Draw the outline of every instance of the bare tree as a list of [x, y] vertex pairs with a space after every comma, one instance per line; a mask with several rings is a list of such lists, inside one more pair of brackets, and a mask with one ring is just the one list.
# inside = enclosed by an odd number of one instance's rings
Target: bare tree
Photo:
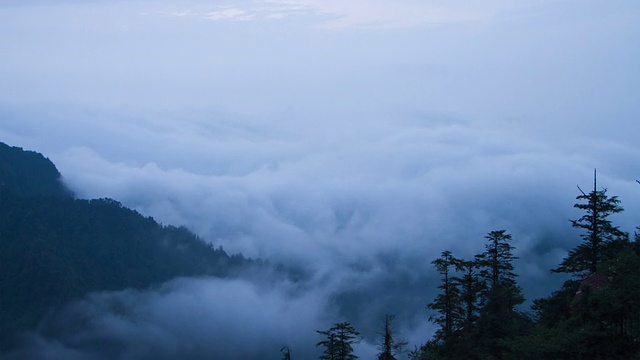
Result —
[[404, 340], [400, 340], [396, 339], [396, 330], [393, 325], [395, 315], [385, 314], [382, 319], [382, 339], [379, 348], [380, 352], [378, 355], [378, 360], [396, 360], [395, 356], [403, 352], [408, 342]]

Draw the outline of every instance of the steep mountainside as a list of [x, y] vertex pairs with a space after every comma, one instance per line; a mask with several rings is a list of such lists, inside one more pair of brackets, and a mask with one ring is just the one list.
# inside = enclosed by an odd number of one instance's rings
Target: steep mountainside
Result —
[[230, 256], [221, 249], [215, 249], [186, 229], [160, 225], [152, 218], [143, 216], [111, 199], [86, 200], [74, 199], [60, 182], [60, 175], [54, 165], [42, 155], [2, 145], [0, 166], [0, 215], [0, 347], [9, 347], [20, 332], [34, 328], [48, 310], [94, 291], [150, 287], [180, 276], [210, 275], [223, 277], [230, 276], [251, 262], [238, 255]]

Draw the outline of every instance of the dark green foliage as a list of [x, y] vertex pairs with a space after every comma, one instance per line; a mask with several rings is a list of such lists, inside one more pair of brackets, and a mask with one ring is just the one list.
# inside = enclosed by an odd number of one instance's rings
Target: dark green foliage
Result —
[[629, 354], [634, 354], [640, 358], [640, 256], [636, 253], [634, 244], [628, 244], [628, 248], [620, 250], [616, 257], [612, 257], [603, 264], [603, 271], [609, 282], [607, 286], [596, 293], [595, 297], [599, 302], [601, 307], [605, 310], [599, 320], [600, 324], [605, 324], [606, 332], [615, 339], [615, 344], [620, 344], [619, 349], [629, 349]]
[[550, 298], [536, 301], [536, 309], [540, 314], [538, 322], [531, 334], [513, 342], [521, 347], [526, 359], [640, 359], [640, 282], [638, 272], [640, 261], [635, 254], [621, 255], [617, 265], [608, 275], [594, 275], [590, 278], [601, 276], [607, 282], [590, 282], [588, 278], [580, 282], [572, 281], [566, 284], [562, 291], [554, 293]]
[[453, 280], [457, 260], [452, 255], [450, 251], [444, 251], [439, 258], [431, 262], [441, 276], [441, 283], [438, 287], [441, 291], [431, 303], [427, 305], [428, 308], [437, 312], [437, 315], [431, 316], [429, 321], [432, 321], [440, 326], [436, 333], [434, 340], [441, 344], [445, 351], [454, 347], [454, 332], [458, 330], [462, 319], [464, 315], [460, 289]]
[[537, 299], [533, 301], [532, 309], [536, 315], [536, 319], [539, 325], [550, 328], [556, 326], [561, 322], [569, 318], [572, 312], [571, 304], [580, 285], [580, 281], [570, 280], [564, 283], [561, 289], [554, 292], [549, 298]]
[[456, 334], [456, 343], [452, 358], [474, 359], [475, 355], [475, 346], [477, 342], [478, 327], [477, 327], [480, 305], [481, 295], [486, 285], [484, 281], [480, 278], [478, 271], [478, 265], [476, 261], [456, 260], [455, 264], [458, 275], [452, 278], [454, 286], [460, 288], [460, 305], [462, 312], [459, 329]]
[[351, 360], [359, 358], [353, 352], [352, 344], [360, 342], [360, 335], [350, 323], [346, 322], [342, 322], [334, 325], [331, 329], [324, 331], [317, 330], [316, 332], [323, 336], [325, 339], [317, 343], [316, 347], [321, 346], [325, 349], [319, 360]]
[[560, 334], [558, 347], [554, 349], [556, 354], [567, 348], [573, 349], [573, 353], [563, 358], [628, 359], [640, 357], [640, 259], [630, 245], [626, 250], [622, 250], [618, 255], [602, 264], [603, 271], [589, 276], [582, 280], [574, 296], [569, 304], [571, 313], [554, 327], [555, 332]]
[[0, 275], [0, 293], [2, 297], [2, 340], [7, 340], [7, 336], [21, 330], [32, 328], [47, 310], [93, 291], [104, 290], [118, 290], [130, 287], [147, 288], [179, 276], [207, 275], [228, 276], [232, 271], [245, 263], [244, 259], [228, 256], [222, 249], [214, 249], [186, 229], [160, 225], [151, 218], [145, 217], [113, 200], [108, 199], [92, 200], [79, 200], [68, 198], [25, 198], [3, 193], [2, 212], [2, 238], [0, 256], [2, 271]]
[[485, 246], [485, 252], [475, 257], [477, 265], [480, 270], [480, 276], [484, 278], [488, 286], [488, 290], [498, 287], [511, 287], [516, 285], [515, 278], [518, 276], [513, 272], [514, 268], [512, 263], [517, 257], [513, 256], [512, 251], [515, 249], [509, 243], [512, 239], [511, 234], [506, 234], [506, 230], [501, 230], [497, 231], [492, 231], [485, 236], [488, 243]]
[[86, 200], [75, 200], [60, 182], [60, 175], [53, 164], [41, 155], [0, 143], [0, 191], [0, 306], [0, 348], [8, 348], [19, 333], [33, 328], [47, 311], [93, 291], [118, 290], [129, 288], [148, 288], [176, 277], [200, 275], [228, 276], [249, 262], [240, 256], [229, 256], [221, 249], [215, 249], [186, 229], [160, 225], [153, 220], [125, 207], [112, 199]]
[[548, 298], [533, 300], [534, 315], [530, 317], [518, 311], [516, 307], [524, 301], [512, 263], [517, 258], [512, 255], [511, 236], [503, 230], [490, 232], [486, 237], [488, 241], [485, 252], [477, 256], [475, 262], [457, 260], [448, 252], [443, 252], [440, 258], [433, 262], [442, 278], [440, 293], [429, 307], [439, 313], [430, 319], [440, 326], [433, 338], [408, 354], [411, 360], [462, 359], [517, 359], [521, 360], [558, 359], [574, 360], [591, 359], [640, 359], [640, 226], [636, 230], [634, 242], [629, 241], [627, 234], [611, 224], [607, 217], [622, 210], [616, 197], [607, 197], [606, 190], [597, 191], [594, 184], [594, 191], [589, 194], [582, 193], [575, 207], [586, 211], [584, 216], [572, 222], [573, 226], [584, 230], [583, 243], [571, 251], [556, 271], [582, 275], [581, 279], [569, 280]]
[[477, 271], [478, 267], [478, 263], [474, 261], [456, 260], [455, 265], [456, 269], [460, 275], [452, 278], [453, 285], [459, 289], [462, 309], [463, 323], [463, 328], [469, 330], [472, 326], [477, 318], [479, 305], [480, 294], [485, 285], [481, 280]]
[[608, 217], [613, 214], [623, 211], [617, 196], [610, 197], [606, 195], [607, 189], [597, 190], [596, 178], [594, 173], [594, 189], [588, 194], [582, 192], [577, 198], [580, 202], [573, 206], [586, 212], [579, 220], [571, 220], [572, 226], [585, 231], [581, 236], [583, 242], [577, 247], [570, 251], [568, 255], [554, 272], [571, 273], [577, 275], [592, 274], [596, 272], [599, 264], [609, 252], [616, 252], [611, 247], [619, 246], [618, 242], [628, 240], [628, 235], [612, 225]]
[[501, 359], [513, 355], [514, 349], [509, 343], [514, 337], [528, 332], [530, 320], [514, 308], [525, 300], [517, 284], [512, 262], [517, 258], [512, 254], [513, 248], [509, 243], [512, 237], [503, 230], [491, 232], [485, 237], [488, 241], [485, 252], [476, 256], [474, 262], [457, 259], [448, 251], [443, 252], [440, 258], [432, 262], [441, 276], [441, 283], [438, 287], [441, 291], [433, 302], [428, 305], [429, 309], [435, 310], [438, 314], [429, 319], [440, 326], [432, 340], [409, 354], [411, 359], [417, 360], [434, 359]]
[[513, 346], [519, 346], [528, 359], [640, 359], [640, 255], [638, 251], [638, 234], [635, 243], [630, 242], [627, 235], [611, 224], [607, 217], [622, 210], [616, 197], [606, 197], [606, 190], [596, 191], [594, 181], [594, 192], [580, 195], [578, 200], [587, 200], [587, 204], [575, 204], [587, 213], [580, 219], [572, 222], [574, 226], [584, 229], [583, 243], [571, 251], [556, 270], [583, 276], [581, 280], [566, 281], [561, 290], [554, 292], [549, 298], [536, 300], [533, 307], [537, 314], [537, 323], [531, 334], [513, 342]]
[[65, 188], [61, 181], [60, 174], [52, 162], [41, 154], [30, 151], [25, 151], [21, 148], [8, 146], [7, 144], [0, 142], [0, 186], [3, 190], [2, 191], [11, 193], [22, 196], [70, 197], [72, 195], [70, 191]]
[[419, 347], [415, 347], [413, 350], [408, 353], [408, 358], [411, 360], [432, 360], [443, 359], [447, 358], [441, 354], [441, 345], [437, 344], [434, 340], [431, 340]]
[[396, 332], [392, 322], [395, 320], [395, 315], [385, 314], [382, 320], [382, 330], [381, 334], [382, 339], [378, 346], [380, 353], [378, 353], [378, 360], [396, 360], [395, 356], [404, 351], [404, 349], [408, 343], [403, 340], [396, 339]]
[[485, 238], [487, 242], [485, 252], [476, 257], [477, 265], [480, 270], [481, 277], [485, 279], [485, 286], [481, 294], [481, 304], [477, 326], [478, 332], [477, 336], [478, 346], [482, 354], [489, 358], [495, 358], [500, 359], [509, 356], [510, 350], [505, 344], [510, 338], [521, 333], [528, 319], [517, 311], [515, 307], [525, 301], [521, 290], [515, 280], [517, 276], [513, 271], [513, 262], [516, 258], [512, 253], [513, 248], [509, 243], [512, 237], [503, 230], [490, 232]]
[[448, 250], [432, 262], [441, 276], [440, 292], [428, 308], [437, 312], [429, 319], [440, 326], [432, 339], [408, 353], [411, 360], [444, 359], [640, 359], [640, 227], [636, 228], [633, 242], [607, 219], [609, 215], [623, 211], [616, 196], [608, 197], [605, 189], [599, 192], [594, 185], [594, 192], [583, 194], [576, 199], [587, 202], [574, 205], [587, 214], [572, 223], [574, 227], [584, 229], [583, 243], [569, 253], [556, 272], [566, 272], [586, 276], [581, 280], [569, 280], [548, 298], [534, 300], [532, 308], [535, 314], [532, 318], [516, 309], [524, 300], [514, 272], [511, 236], [504, 230], [490, 232], [487, 236], [486, 251], [471, 261], [456, 259]]

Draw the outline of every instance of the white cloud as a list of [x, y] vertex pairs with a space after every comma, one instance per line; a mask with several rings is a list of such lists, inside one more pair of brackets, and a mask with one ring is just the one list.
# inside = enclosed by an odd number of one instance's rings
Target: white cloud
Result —
[[[232, 5], [218, 5], [196, 1], [185, 2], [182, 6], [191, 6], [190, 10], [180, 10], [146, 11], [139, 14], [146, 16], [151, 14], [164, 15], [168, 15], [174, 17], [199, 19], [203, 19], [217, 21], [247, 21], [267, 19], [283, 19], [296, 14], [309, 13], [313, 10], [306, 6], [300, 6], [285, 4], [272, 4], [257, 0], [252, 2], [240, 1], [232, 2]], [[170, 2], [160, 2], [157, 6], [157, 8], [172, 8]]]
[[246, 11], [241, 9], [235, 8], [227, 8], [227, 9], [211, 12], [204, 14], [203, 18], [210, 20], [250, 20], [255, 15], [250, 14]]
[[[240, 20], [281, 19], [295, 15], [315, 15], [315, 21], [322, 27], [335, 29], [346, 28], [380, 28], [407, 27], [421, 25], [440, 25], [456, 23], [482, 23], [490, 21], [497, 17], [525, 10], [535, 6], [542, 6], [541, 2], [524, 1], [516, 3], [508, 1], [496, 0], [479, 3], [425, 0], [406, 0], [402, 1], [382, 0], [354, 0], [350, 1], [328, 0], [256, 0], [250, 1], [237, 1], [227, 5], [216, 6], [217, 10], [203, 10], [213, 6], [196, 1], [191, 4], [201, 11], [191, 11], [169, 12], [170, 15], [182, 17], [186, 16], [201, 17], [211, 20]], [[544, 4], [552, 0], [544, 0]]]
[[[438, 125], [368, 123], [355, 121], [346, 132], [329, 132], [332, 126], [308, 123], [303, 127], [273, 120], [270, 133], [246, 132], [252, 125], [238, 121], [235, 126], [224, 128], [215, 119], [200, 123], [183, 120], [156, 122], [154, 131], [145, 126], [131, 127], [119, 135], [106, 128], [101, 133], [140, 139], [137, 143], [118, 141], [121, 147], [115, 152], [98, 138], [92, 140], [77, 134], [89, 147], [68, 147], [53, 157], [72, 188], [84, 197], [113, 197], [165, 223], [188, 226], [207, 239], [232, 251], [338, 273], [358, 263], [376, 268], [378, 257], [390, 252], [412, 264], [416, 256], [428, 258], [448, 247], [469, 253], [482, 249], [482, 235], [495, 228], [506, 228], [512, 232], [525, 253], [552, 233], [567, 235], [571, 230], [566, 219], [576, 217], [573, 208], [575, 183], [588, 183], [593, 166], [601, 167], [602, 183], [617, 183], [615, 192], [629, 203], [629, 214], [622, 218], [627, 231], [633, 229], [634, 183], [629, 167], [640, 159], [633, 147], [601, 145], [591, 153], [584, 149], [580, 158], [573, 152], [592, 141], [587, 139], [565, 147], [532, 139], [526, 135], [504, 129], [478, 128], [472, 125], [442, 123]], [[568, 237], [552, 247], [557, 250], [573, 243]], [[426, 263], [417, 273], [430, 273], [430, 266]], [[273, 137], [272, 133], [291, 133], [284, 137]], [[74, 143], [72, 135], [66, 134], [67, 142]], [[535, 255], [524, 262], [541, 260]], [[603, 159], [617, 158], [615, 165]]]

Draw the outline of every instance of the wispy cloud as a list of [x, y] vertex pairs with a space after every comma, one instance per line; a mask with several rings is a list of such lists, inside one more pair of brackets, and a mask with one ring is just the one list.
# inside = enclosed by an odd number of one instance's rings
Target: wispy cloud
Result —
[[272, 19], [282, 19], [295, 15], [314, 15], [319, 27], [335, 29], [354, 28], [382, 28], [407, 27], [421, 25], [438, 25], [456, 23], [486, 22], [501, 14], [523, 9], [532, 4], [528, 0], [516, 3], [498, 0], [486, 1], [479, 5], [462, 2], [428, 1], [354, 0], [350, 1], [328, 0], [255, 0], [248, 3], [239, 2], [229, 5], [219, 6], [214, 10], [200, 12], [189, 11], [170, 13], [170, 15], [182, 17], [189, 15], [210, 20], [225, 21]]
[[251, 2], [236, 2], [231, 4], [221, 5], [215, 5], [196, 3], [187, 3], [183, 4], [189, 10], [171, 11], [146, 11], [139, 14], [144, 15], [156, 14], [159, 15], [186, 18], [202, 19], [216, 21], [243, 21], [271, 19], [280, 20], [296, 14], [309, 13], [315, 13], [314, 9], [306, 5], [290, 4], [279, 4], [258, 0]]
[[167, 14], [169, 15], [178, 17], [182, 17], [187, 16], [192, 14], [192, 12], [188, 10], [180, 12], [172, 12]]
[[227, 9], [210, 12], [204, 15], [203, 18], [211, 20], [251, 20], [255, 15], [245, 10], [237, 8], [229, 8]]

